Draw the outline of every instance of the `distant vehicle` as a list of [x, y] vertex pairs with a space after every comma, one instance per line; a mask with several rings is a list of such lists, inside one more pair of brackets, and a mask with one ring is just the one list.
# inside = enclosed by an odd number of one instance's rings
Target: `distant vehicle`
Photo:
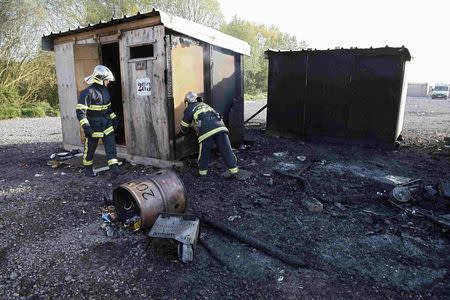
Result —
[[448, 99], [449, 93], [449, 88], [448, 84], [436, 84], [433, 89], [431, 93], [431, 95], [432, 99], [441, 98]]

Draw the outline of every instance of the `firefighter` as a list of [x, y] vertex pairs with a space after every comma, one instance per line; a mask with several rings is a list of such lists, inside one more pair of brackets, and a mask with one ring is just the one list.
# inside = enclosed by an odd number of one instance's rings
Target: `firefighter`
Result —
[[97, 65], [91, 75], [85, 78], [85, 82], [90, 85], [81, 92], [76, 109], [76, 115], [83, 129], [85, 137], [84, 147], [83, 164], [85, 168], [85, 175], [89, 177], [94, 177], [93, 166], [93, 157], [100, 138], [102, 138], [106, 154], [108, 161], [108, 165], [113, 175], [117, 175], [121, 174], [118, 164], [115, 141], [114, 129], [118, 127], [118, 120], [111, 108], [111, 101], [110, 94], [107, 88], [108, 84], [115, 79], [111, 71], [106, 67], [102, 65]]
[[207, 175], [210, 152], [215, 142], [227, 167], [233, 178], [239, 171], [237, 164], [237, 159], [232, 150], [228, 134], [228, 130], [225, 126], [220, 115], [212, 108], [208, 105], [204, 103], [202, 98], [190, 91], [185, 98], [186, 107], [184, 113], [183, 119], [181, 122], [181, 130], [184, 135], [188, 132], [190, 127], [193, 127], [197, 131], [199, 147], [199, 154], [198, 158], [199, 174], [201, 176]]

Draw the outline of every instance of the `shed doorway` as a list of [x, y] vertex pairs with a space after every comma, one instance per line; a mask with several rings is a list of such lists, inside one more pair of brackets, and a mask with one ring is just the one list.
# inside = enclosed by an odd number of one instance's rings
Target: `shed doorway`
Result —
[[101, 58], [102, 64], [109, 68], [112, 72], [115, 78], [115, 81], [110, 83], [108, 87], [111, 95], [111, 106], [119, 121], [119, 128], [115, 131], [116, 143], [120, 145], [125, 145], [126, 143], [124, 125], [123, 101], [122, 98], [121, 75], [120, 64], [119, 45], [118, 41], [113, 43], [103, 44], [101, 46]]

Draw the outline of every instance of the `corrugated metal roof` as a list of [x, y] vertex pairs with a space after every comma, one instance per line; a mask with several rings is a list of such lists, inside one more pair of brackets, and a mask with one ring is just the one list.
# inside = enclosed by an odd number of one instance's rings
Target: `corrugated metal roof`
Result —
[[122, 18], [111, 18], [109, 22], [101, 21], [96, 24], [90, 24], [84, 27], [79, 26], [78, 28], [69, 30], [64, 32], [54, 33], [42, 37], [42, 48], [45, 50], [53, 50], [53, 43], [54, 39], [82, 32], [86, 32], [107, 27], [114, 25], [157, 16], [160, 16], [161, 22], [165, 27], [174, 31], [194, 38], [207, 43], [245, 55], [250, 55], [250, 46], [246, 42], [214, 29], [179, 17], [169, 15], [162, 11], [154, 9], [153, 11], [146, 13], [139, 13], [133, 16], [125, 16]]
[[411, 57], [409, 50], [405, 46], [399, 47], [391, 47], [387, 46], [385, 47], [375, 48], [369, 47], [371, 48], [359, 48], [355, 47], [347, 48], [340, 48], [338, 47], [334, 49], [311, 49], [311, 48], [299, 50], [289, 50], [269, 49], [265, 51], [266, 56], [272, 53], [292, 53], [303, 52], [318, 53], [327, 52], [346, 51], [359, 52], [365, 55], [396, 55], [403, 56], [405, 60], [410, 61]]

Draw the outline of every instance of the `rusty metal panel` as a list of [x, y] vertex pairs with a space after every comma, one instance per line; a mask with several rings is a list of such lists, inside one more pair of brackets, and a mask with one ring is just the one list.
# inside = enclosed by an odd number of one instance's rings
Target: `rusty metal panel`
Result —
[[[164, 26], [155, 26], [124, 32], [120, 42], [121, 70], [124, 116], [125, 135], [127, 150], [130, 155], [162, 159], [170, 159], [171, 153], [169, 138], [168, 112], [165, 82], [164, 78], [166, 61], [164, 39]], [[135, 59], [130, 59], [130, 47], [152, 43], [154, 56]], [[142, 61], [146, 61], [146, 68], [142, 69]]]

